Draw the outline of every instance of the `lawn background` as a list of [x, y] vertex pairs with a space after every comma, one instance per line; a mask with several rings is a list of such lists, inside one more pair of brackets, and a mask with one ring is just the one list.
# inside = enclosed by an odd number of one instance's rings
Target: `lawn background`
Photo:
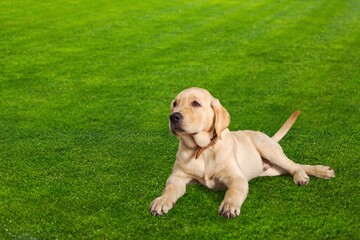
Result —
[[[354, 0], [278, 1], [265, 0], [223, 1], [162, 1], [53, 0], [49, 1], [0, 1], [0, 239], [263, 239], [360, 239], [359, 156], [360, 125], [359, 121], [360, 59], [360, 3]], [[312, 179], [307, 187], [296, 187], [289, 176], [256, 179], [250, 182], [250, 193], [242, 208], [240, 217], [227, 221], [218, 216], [217, 209], [225, 193], [210, 191], [200, 186], [189, 186], [186, 194], [166, 216], [158, 218], [147, 213], [150, 202], [161, 193], [172, 166], [177, 148], [177, 140], [168, 133], [168, 117], [171, 99], [180, 91], [191, 86], [205, 87], [220, 100], [233, 117], [229, 129], [251, 129], [273, 134], [296, 108], [303, 111], [293, 128], [281, 143], [288, 156], [298, 162], [309, 164], [324, 164], [332, 166], [336, 172], [336, 178], [331, 180]]]

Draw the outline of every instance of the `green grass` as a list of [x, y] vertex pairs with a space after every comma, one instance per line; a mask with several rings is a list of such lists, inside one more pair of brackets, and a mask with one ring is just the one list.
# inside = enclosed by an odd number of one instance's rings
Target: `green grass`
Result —
[[[278, 1], [265, 0], [223, 1], [161, 1], [59, 0], [49, 1], [0, 1], [0, 239], [264, 239], [360, 239], [359, 155], [360, 127], [360, 3], [354, 0]], [[158, 218], [147, 213], [150, 202], [161, 193], [175, 158], [177, 140], [167, 132], [170, 101], [180, 90], [191, 86], [205, 87], [220, 100], [232, 116], [231, 129], [251, 129], [273, 134], [296, 108], [302, 109], [302, 114], [293, 128], [281, 143], [288, 156], [300, 163], [331, 165], [336, 171], [336, 178], [331, 180], [311, 179], [309, 186], [299, 188], [293, 184], [291, 177], [259, 178], [250, 182], [250, 193], [242, 208], [240, 217], [227, 221], [218, 216], [217, 209], [225, 193], [211, 191], [199, 186], [189, 186], [186, 194], [166, 216]]]

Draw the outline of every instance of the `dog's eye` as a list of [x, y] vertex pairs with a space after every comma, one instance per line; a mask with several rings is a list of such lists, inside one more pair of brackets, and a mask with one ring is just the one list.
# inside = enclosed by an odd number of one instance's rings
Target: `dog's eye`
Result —
[[177, 102], [175, 100], [173, 103], [173, 108], [175, 108], [177, 106]]
[[193, 101], [192, 104], [193, 107], [201, 107], [200, 103], [196, 101]]

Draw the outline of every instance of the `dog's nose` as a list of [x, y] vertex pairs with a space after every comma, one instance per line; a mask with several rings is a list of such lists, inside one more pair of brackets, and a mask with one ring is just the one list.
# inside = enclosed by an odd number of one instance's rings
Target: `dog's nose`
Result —
[[183, 117], [181, 113], [177, 112], [173, 113], [170, 115], [170, 121], [174, 124], [178, 123]]

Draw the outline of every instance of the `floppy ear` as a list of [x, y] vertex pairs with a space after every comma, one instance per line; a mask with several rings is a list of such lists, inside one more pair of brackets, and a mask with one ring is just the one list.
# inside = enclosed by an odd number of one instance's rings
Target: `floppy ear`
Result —
[[217, 135], [220, 140], [221, 140], [221, 135], [222, 131], [226, 129], [229, 126], [230, 122], [230, 116], [226, 109], [222, 106], [219, 100], [214, 98], [211, 103], [211, 105], [214, 111], [214, 128]]

